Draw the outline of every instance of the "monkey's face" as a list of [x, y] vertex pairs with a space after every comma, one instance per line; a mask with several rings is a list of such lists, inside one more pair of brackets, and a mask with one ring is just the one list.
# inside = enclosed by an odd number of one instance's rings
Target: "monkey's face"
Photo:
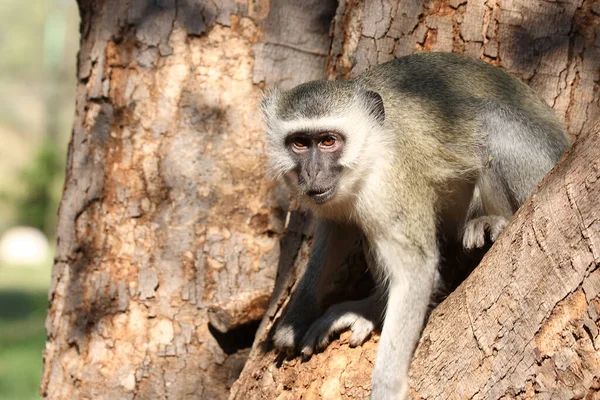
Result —
[[266, 156], [268, 174], [275, 179], [283, 177], [300, 201], [311, 207], [316, 212], [325, 211], [329, 214], [334, 210], [340, 210], [352, 205], [360, 189], [388, 146], [390, 136], [385, 128], [385, 111], [380, 94], [365, 89], [354, 81], [317, 81], [303, 84], [287, 92], [272, 92], [263, 100], [261, 110], [265, 121], [266, 133]]
[[343, 168], [340, 162], [344, 147], [345, 139], [341, 133], [330, 131], [322, 131], [318, 132], [298, 132], [290, 134], [286, 138], [285, 145], [296, 167], [286, 177], [289, 184], [295, 187], [300, 197], [306, 197], [316, 204], [324, 204], [333, 198], [337, 191]]

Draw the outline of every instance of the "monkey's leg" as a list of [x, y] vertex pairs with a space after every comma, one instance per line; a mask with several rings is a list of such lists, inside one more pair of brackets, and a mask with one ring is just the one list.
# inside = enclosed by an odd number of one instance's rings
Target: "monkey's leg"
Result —
[[563, 150], [562, 145], [539, 125], [537, 120], [532, 120], [527, 114], [508, 106], [489, 101], [480, 116], [482, 133], [486, 138], [487, 162], [477, 181], [472, 202], [468, 209], [475, 211], [474, 215], [470, 215], [464, 227], [463, 247], [468, 250], [485, 245], [486, 231], [493, 243], [508, 223], [512, 215], [530, 194], [546, 173], [555, 164]]
[[419, 339], [436, 279], [436, 271], [439, 258], [436, 246], [416, 246], [406, 237], [398, 239], [380, 241], [376, 244], [378, 260], [382, 267], [389, 275], [387, 306], [372, 379], [373, 387], [371, 398], [375, 400], [404, 399], [408, 390], [408, 372], [412, 354]]
[[537, 118], [526, 112], [512, 106], [488, 100], [480, 116], [482, 134], [486, 137], [486, 164], [478, 182], [486, 215], [501, 215], [509, 219], [526, 200], [545, 175], [556, 163], [568, 145], [563, 133], [555, 131], [556, 127], [547, 120]]
[[[360, 345], [366, 341], [374, 329], [381, 326], [386, 297], [385, 289], [380, 284], [373, 294], [362, 300], [344, 302], [331, 306], [323, 316], [313, 323], [303, 338], [300, 348], [303, 356], [308, 357], [316, 351], [320, 351], [326, 348], [335, 334], [350, 330], [352, 334], [349, 341], [351, 348]], [[364, 256], [371, 271], [375, 275], [377, 266], [368, 242], [366, 238], [362, 240]]]
[[289, 353], [293, 352], [299, 344], [302, 338], [311, 325], [322, 313], [321, 304], [325, 295], [327, 283], [331, 281], [333, 273], [341, 264], [347, 254], [359, 240], [362, 232], [357, 227], [328, 221], [318, 221], [313, 247], [306, 271], [297, 286], [284, 313], [282, 320], [277, 327], [273, 339], [276, 348]]

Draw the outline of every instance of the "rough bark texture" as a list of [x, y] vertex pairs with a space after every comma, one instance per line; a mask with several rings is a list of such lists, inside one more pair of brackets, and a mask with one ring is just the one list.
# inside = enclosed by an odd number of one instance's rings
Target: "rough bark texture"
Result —
[[[45, 399], [93, 399], [226, 398], [229, 387], [243, 366], [261, 312], [245, 315], [257, 305], [266, 308], [265, 293], [272, 292], [278, 262], [285, 266], [286, 256], [280, 258], [280, 242], [288, 210], [287, 194], [264, 178], [262, 127], [257, 111], [263, 85], [289, 87], [304, 81], [324, 77], [329, 44], [329, 23], [335, 11], [335, 2], [311, 1], [249, 1], [162, 0], [158, 1], [80, 0], [81, 28], [76, 114], [69, 154], [65, 189], [59, 212], [58, 244], [46, 326], [48, 335], [41, 392]], [[300, 243], [289, 234], [283, 238], [282, 253], [295, 254]], [[303, 216], [294, 212], [290, 220], [304, 222]], [[210, 314], [216, 327], [209, 326]]]
[[[600, 144], [597, 128], [579, 143], [523, 208], [476, 272], [434, 312], [423, 334], [411, 371], [412, 396], [416, 398], [600, 398], [599, 312], [600, 302], [599, 242], [600, 238], [599, 164]], [[352, 78], [372, 65], [418, 51], [451, 51], [469, 54], [501, 67], [516, 75], [539, 92], [564, 120], [570, 134], [578, 138], [600, 114], [599, 88], [600, 76], [600, 10], [592, 0], [553, 1], [509, 0], [382, 0], [340, 0], [332, 27], [333, 39], [327, 70], [328, 78]], [[309, 246], [304, 242], [284, 289], [274, 293], [271, 304], [242, 375], [233, 386], [231, 399], [366, 398], [370, 392], [370, 377], [377, 346], [377, 335], [359, 348], [349, 349], [345, 333], [324, 352], [303, 363], [298, 357], [287, 361], [270, 350], [269, 334], [305, 264]]]
[[[592, 133], [583, 134], [518, 213], [476, 270], [432, 314], [424, 330], [411, 367], [411, 396], [416, 399], [575, 399], [600, 399], [600, 157], [600, 123]], [[241, 376], [232, 388], [232, 399], [365, 399], [370, 394], [370, 377], [377, 346], [376, 336], [361, 347], [350, 348], [347, 342], [348, 334], [344, 334], [323, 352], [303, 363], [299, 358], [286, 360], [269, 350], [267, 335], [258, 339]]]
[[370, 66], [418, 51], [450, 51], [464, 53], [499, 66], [516, 75], [542, 95], [565, 122], [570, 134], [576, 136], [600, 115], [600, 103], [598, 97], [600, 77], [600, 11], [595, 0], [567, 0], [563, 1], [521, 0], [345, 0], [340, 2], [335, 20], [334, 35], [328, 74], [331, 78], [350, 77], [361, 73]]
[[423, 333], [411, 370], [413, 397], [428, 399], [470, 398], [569, 399], [583, 398], [596, 399], [600, 397], [600, 188], [600, 122], [591, 133], [583, 135], [517, 213], [506, 231], [467, 280], [434, 311]]

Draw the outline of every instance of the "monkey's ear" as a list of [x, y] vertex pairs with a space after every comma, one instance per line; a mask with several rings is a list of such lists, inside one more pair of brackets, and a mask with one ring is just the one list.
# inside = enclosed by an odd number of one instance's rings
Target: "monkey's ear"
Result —
[[366, 91], [365, 94], [367, 104], [370, 114], [375, 117], [378, 122], [383, 123], [385, 120], [385, 110], [383, 101], [381, 97], [378, 92], [372, 91]]

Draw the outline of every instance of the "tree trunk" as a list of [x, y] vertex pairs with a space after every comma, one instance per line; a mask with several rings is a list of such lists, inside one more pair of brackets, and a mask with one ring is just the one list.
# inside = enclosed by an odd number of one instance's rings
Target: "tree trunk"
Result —
[[[257, 111], [264, 85], [287, 88], [307, 80], [324, 78], [329, 44], [329, 23], [335, 11], [334, 1], [249, 1], [162, 0], [158, 1], [80, 0], [81, 28], [76, 114], [69, 151], [66, 183], [59, 212], [58, 243], [46, 325], [48, 336], [41, 393], [45, 399], [92, 399], [225, 398], [246, 359], [256, 326], [266, 307], [268, 294], [272, 291], [278, 262], [283, 270], [288, 259], [280, 256], [279, 239], [283, 237], [282, 254], [295, 253], [300, 245], [298, 237], [283, 233], [289, 205], [286, 192], [264, 179], [262, 125]], [[301, 227], [305, 219], [302, 214], [292, 213], [289, 224]]]
[[561, 2], [534, 0], [364, 0], [345, 0], [340, 2], [335, 20], [333, 42], [328, 71], [329, 78], [344, 78], [358, 75], [369, 67], [398, 57], [419, 51], [439, 51], [463, 53], [501, 67], [520, 78], [542, 96], [565, 122], [570, 135], [577, 136], [600, 115], [600, 103], [598, 99], [598, 83], [600, 79], [600, 8], [594, 0], [568, 0]]
[[[600, 221], [598, 191], [600, 142], [597, 129], [581, 140], [520, 211], [481, 265], [454, 293], [435, 310], [424, 331], [411, 370], [412, 395], [416, 398], [581, 398], [600, 389], [599, 327], [600, 323]], [[578, 138], [600, 114], [598, 83], [600, 79], [600, 9], [590, 0], [559, 2], [532, 1], [418, 0], [374, 1], [341, 0], [332, 26], [333, 38], [327, 70], [328, 77], [340, 79], [356, 76], [370, 66], [417, 51], [453, 51], [481, 58], [518, 76], [541, 94], [563, 119], [570, 134]], [[359, 348], [349, 349], [346, 334], [305, 363], [297, 358], [286, 360], [271, 351], [269, 335], [289, 296], [296, 279], [289, 279], [286, 289], [275, 293], [249, 359], [240, 377], [233, 387], [231, 399], [366, 398], [370, 392], [370, 378], [378, 340], [376, 336]], [[292, 269], [297, 277], [305, 265], [309, 248], [303, 247]]]
[[478, 267], [456, 291], [434, 311], [424, 331], [411, 368], [413, 397], [426, 399], [471, 398], [571, 399], [580, 398], [600, 398], [600, 252], [600, 121], [594, 129], [580, 138], [517, 213], [509, 226]]
[[[518, 212], [511, 223], [477, 268], [432, 314], [425, 328], [415, 354], [410, 373], [411, 394], [414, 399], [497, 399], [501, 398], [536, 399], [600, 399], [600, 211], [600, 122], [592, 132], [583, 135]], [[268, 335], [259, 338], [241, 375], [232, 388], [232, 399], [365, 399], [370, 394], [370, 377], [375, 358], [378, 337], [355, 349], [348, 346], [348, 334], [344, 334], [323, 352], [304, 362], [299, 359], [286, 360], [268, 349]]]

